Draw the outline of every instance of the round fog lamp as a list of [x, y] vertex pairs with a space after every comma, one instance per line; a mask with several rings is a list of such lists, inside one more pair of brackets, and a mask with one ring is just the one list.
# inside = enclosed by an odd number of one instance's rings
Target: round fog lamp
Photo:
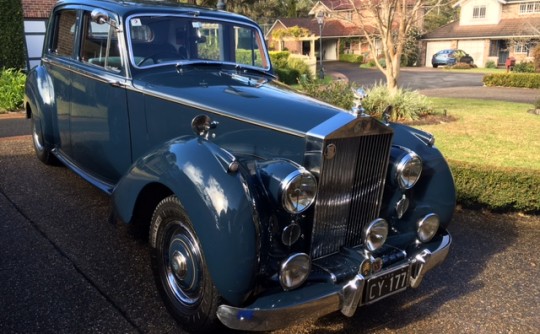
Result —
[[282, 262], [279, 273], [279, 280], [282, 287], [286, 290], [291, 290], [296, 288], [303, 284], [307, 278], [310, 272], [311, 268], [311, 263], [310, 259], [308, 255], [304, 253], [297, 253], [290, 256], [284, 261]]
[[417, 223], [417, 235], [419, 240], [424, 243], [431, 241], [431, 240], [439, 229], [439, 225], [440, 223], [438, 215], [434, 214], [435, 213], [431, 213], [420, 219]]
[[388, 233], [388, 224], [383, 218], [378, 218], [370, 223], [364, 230], [363, 237], [364, 244], [369, 251], [374, 251], [378, 249], [383, 246], [386, 240]]

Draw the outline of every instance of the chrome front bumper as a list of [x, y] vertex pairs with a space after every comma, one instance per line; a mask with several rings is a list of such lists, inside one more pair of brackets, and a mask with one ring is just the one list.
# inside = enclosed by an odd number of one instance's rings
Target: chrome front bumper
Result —
[[[218, 308], [217, 316], [225, 326], [233, 329], [255, 331], [268, 331], [286, 327], [295, 323], [311, 318], [317, 318], [339, 310], [346, 316], [353, 316], [358, 306], [362, 306], [364, 287], [368, 278], [358, 273], [354, 278], [343, 284], [320, 283], [304, 287], [297, 290], [259, 297], [254, 303], [244, 308], [222, 305]], [[426, 273], [444, 261], [448, 254], [449, 248], [452, 240], [450, 234], [445, 234], [434, 250], [424, 249], [408, 258], [410, 269], [409, 287], [415, 288], [419, 286]], [[386, 270], [390, 272], [396, 268], [392, 267]]]

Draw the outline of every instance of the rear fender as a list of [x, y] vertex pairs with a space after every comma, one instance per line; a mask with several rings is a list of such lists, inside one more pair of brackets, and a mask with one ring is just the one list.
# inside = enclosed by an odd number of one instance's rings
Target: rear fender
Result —
[[[254, 277], [258, 267], [256, 222], [254, 206], [246, 181], [240, 172], [228, 172], [222, 157], [228, 153], [215, 144], [200, 138], [191, 138], [173, 140], [138, 160], [121, 180], [113, 191], [113, 198], [118, 215], [125, 222], [131, 221], [139, 193], [149, 184], [159, 184], [169, 189], [178, 197], [193, 225], [201, 244], [207, 265], [214, 283], [222, 296], [231, 304], [239, 305], [248, 297], [255, 283]], [[155, 236], [150, 235], [150, 245], [155, 248]]]
[[43, 138], [45, 144], [52, 147], [58, 138], [55, 134], [53, 124], [53, 118], [56, 117], [55, 112], [55, 97], [53, 83], [45, 67], [41, 66], [37, 66], [28, 73], [25, 85], [24, 103], [27, 113], [27, 118], [34, 118], [39, 131], [41, 131]]

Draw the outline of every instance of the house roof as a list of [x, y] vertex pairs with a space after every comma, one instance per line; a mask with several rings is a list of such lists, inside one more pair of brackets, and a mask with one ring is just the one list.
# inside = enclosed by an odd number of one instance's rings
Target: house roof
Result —
[[322, 4], [330, 10], [337, 11], [346, 10], [350, 10], [354, 9], [354, 5], [358, 6], [362, 1], [357, 0], [353, 1], [353, 3], [352, 4], [350, 0], [319, 0], [321, 1], [317, 1]]
[[[499, 3], [504, 4], [511, 4], [520, 3], [531, 2], [531, 0], [497, 0]], [[459, 0], [452, 6], [455, 8], [460, 6], [464, 3], [469, 1], [471, 0]]]
[[[359, 36], [363, 34], [361, 29], [358, 26], [343, 20], [327, 18], [324, 22], [322, 33], [322, 37], [328, 37]], [[272, 30], [280, 23], [285, 28], [290, 28], [296, 26], [308, 29], [313, 35], [319, 35], [319, 27], [316, 18], [281, 18], [276, 21], [270, 30]]]
[[528, 17], [526, 20], [522, 19], [502, 19], [497, 25], [478, 25], [460, 26], [458, 21], [454, 21], [431, 32], [424, 35], [422, 39], [427, 40], [455, 39], [458, 38], [464, 39], [485, 38], [495, 39], [493, 38], [515, 38], [524, 37], [528, 38], [533, 37], [538, 37], [539, 33], [537, 29], [532, 27], [540, 27], [540, 17]]

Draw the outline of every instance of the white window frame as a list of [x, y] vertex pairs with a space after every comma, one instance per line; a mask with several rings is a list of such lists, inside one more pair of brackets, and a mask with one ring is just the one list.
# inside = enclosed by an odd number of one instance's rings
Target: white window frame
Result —
[[519, 10], [519, 14], [522, 15], [526, 15], [531, 14], [540, 13], [540, 2], [536, 1], [538, 2], [534, 2], [524, 3], [520, 4]]
[[486, 15], [486, 5], [477, 5], [473, 7], [473, 19], [485, 19]]
[[519, 42], [521, 43], [516, 43], [514, 46], [514, 53], [519, 54], [526, 54], [528, 55], [530, 47], [531, 46], [527, 43], [522, 42], [524, 43]]

